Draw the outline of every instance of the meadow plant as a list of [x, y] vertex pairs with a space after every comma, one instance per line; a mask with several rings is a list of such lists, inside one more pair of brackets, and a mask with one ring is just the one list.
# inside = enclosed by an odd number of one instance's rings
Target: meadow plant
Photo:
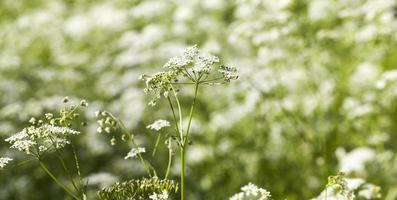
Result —
[[[74, 127], [78, 127], [79, 110], [88, 106], [87, 100], [82, 100], [79, 104], [69, 105], [70, 98], [66, 97], [62, 100], [66, 108], [60, 109], [59, 114], [53, 113], [47, 113], [42, 117], [37, 119], [32, 117], [29, 121], [29, 126], [26, 127], [21, 131], [4, 140], [9, 143], [11, 149], [15, 149], [25, 154], [29, 157], [32, 157], [26, 161], [36, 160], [42, 170], [50, 176], [56, 184], [57, 184], [75, 200], [82, 200], [86, 199], [85, 188], [80, 170], [79, 159], [75, 148], [73, 144], [73, 137], [80, 135], [80, 131], [75, 130]], [[68, 183], [72, 185], [72, 188], [62, 182], [58, 176], [53, 173], [45, 159], [45, 157], [53, 152], [57, 157], [64, 173], [68, 176]], [[73, 156], [73, 168], [72, 170], [64, 157], [64, 151], [70, 151]], [[12, 158], [1, 158], [0, 163], [2, 169]], [[86, 122], [80, 122], [80, 125], [86, 125]], [[66, 148], [69, 144], [70, 148]]]
[[[185, 200], [185, 179], [186, 151], [191, 140], [189, 136], [191, 131], [191, 126], [200, 86], [205, 85], [211, 85], [227, 83], [238, 78], [237, 69], [229, 66], [221, 65], [218, 57], [201, 53], [196, 44], [195, 45], [185, 49], [181, 56], [171, 58], [163, 67], [163, 71], [158, 72], [152, 75], [142, 75], [140, 78], [145, 81], [146, 85], [145, 92], [152, 97], [149, 103], [150, 106], [155, 106], [159, 100], [163, 97], [167, 100], [173, 120], [173, 124], [175, 131], [173, 134], [166, 134], [163, 139], [168, 149], [168, 163], [164, 173], [164, 179], [158, 180], [159, 175], [157, 171], [143, 154], [147, 151], [145, 147], [138, 146], [133, 133], [127, 129], [123, 122], [107, 111], [97, 111], [96, 115], [98, 118], [98, 132], [112, 135], [110, 142], [114, 146], [119, 140], [129, 143], [132, 147], [125, 157], [125, 159], [138, 157], [150, 178], [139, 180], [132, 180], [128, 182], [118, 183], [102, 190], [98, 194], [100, 198], [105, 200], [112, 199], [127, 199], [131, 198], [160, 200], [170, 198], [178, 189], [177, 184], [173, 182], [169, 182], [168, 177], [171, 169], [173, 152], [172, 144], [176, 143], [179, 148], [180, 156], [180, 187], [181, 199]], [[181, 86], [193, 86], [193, 92], [194, 96], [190, 103], [190, 107], [187, 114], [188, 120], [186, 125], [183, 121], [183, 108], [181, 104]], [[171, 123], [167, 120], [159, 119], [146, 126], [147, 129], [159, 132], [158, 136], [152, 151], [152, 157], [154, 157], [162, 135], [160, 131], [165, 128], [170, 127]], [[162, 188], [162, 183], [170, 183], [171, 187]], [[138, 190], [138, 188], [150, 188], [150, 190]], [[151, 187], [146, 187], [149, 180]], [[152, 186], [158, 188], [153, 190]]]

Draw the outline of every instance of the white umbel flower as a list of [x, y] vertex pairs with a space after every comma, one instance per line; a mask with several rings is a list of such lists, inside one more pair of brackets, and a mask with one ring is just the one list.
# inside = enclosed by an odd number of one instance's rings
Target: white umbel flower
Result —
[[143, 153], [145, 152], [145, 148], [141, 147], [137, 147], [139, 148], [132, 148], [128, 154], [123, 158], [125, 159], [132, 158], [136, 157], [138, 153]]
[[240, 192], [232, 196], [229, 200], [243, 200], [247, 199], [264, 200], [270, 200], [271, 196], [270, 192], [253, 184], [251, 183], [249, 183], [249, 184], [242, 187]]
[[170, 126], [170, 122], [169, 121], [160, 119], [161, 120], [158, 120], [154, 122], [146, 127], [147, 129], [151, 129], [157, 131], [158, 131], [165, 127], [169, 127]]
[[5, 168], [8, 163], [14, 159], [7, 157], [0, 157], [0, 169], [1, 169]]

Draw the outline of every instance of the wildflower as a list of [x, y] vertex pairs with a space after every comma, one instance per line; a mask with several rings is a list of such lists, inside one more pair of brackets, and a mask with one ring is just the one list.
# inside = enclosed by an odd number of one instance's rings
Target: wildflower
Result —
[[137, 154], [145, 152], [145, 148], [141, 147], [137, 147], [139, 148], [132, 148], [128, 154], [124, 157], [124, 159], [133, 158], [137, 156]]
[[237, 200], [252, 199], [252, 197], [256, 197], [253, 199], [262, 200], [269, 200], [271, 197], [271, 193], [266, 190], [255, 185], [251, 183], [249, 183], [249, 184], [242, 187], [241, 190], [243, 192], [240, 192], [232, 196], [229, 200]]
[[183, 79], [189, 82], [197, 84], [204, 83], [214, 83], [229, 82], [238, 78], [237, 69], [233, 67], [229, 67], [222, 65], [218, 67], [218, 70], [212, 70], [220, 63], [220, 59], [213, 55], [208, 55], [202, 54], [196, 45], [194, 45], [185, 49], [182, 55], [169, 59], [167, 63], [163, 67], [165, 71], [158, 72], [150, 76], [148, 75], [141, 75], [140, 78], [146, 82], [146, 88], [144, 89], [145, 93], [150, 93], [154, 95], [153, 99], [148, 104], [152, 106], [156, 105], [156, 101], [162, 97], [160, 96], [168, 97], [171, 90], [177, 94], [177, 90], [174, 85], [179, 82], [179, 80]]
[[38, 127], [30, 126], [4, 140], [12, 145], [9, 147], [16, 149], [29, 155], [33, 153], [32, 150], [38, 150], [39, 152], [43, 152], [47, 150], [49, 146], [53, 146], [55, 148], [59, 149], [64, 147], [66, 145], [71, 143], [67, 138], [71, 136], [79, 135], [81, 133], [68, 127], [57, 126], [50, 124], [44, 124]]
[[8, 163], [14, 159], [7, 157], [0, 157], [0, 169], [1, 169], [5, 168]]
[[347, 183], [345, 176], [346, 176], [344, 172], [338, 172], [338, 174], [337, 175], [328, 177], [328, 182], [327, 187], [332, 187], [333, 191], [337, 194], [340, 194], [345, 197], [349, 200], [353, 200], [355, 197], [354, 193], [348, 188]]
[[231, 80], [235, 80], [239, 78], [238, 74], [237, 73], [237, 68], [229, 66], [223, 65], [221, 65], [219, 70], [218, 70], [223, 76], [223, 77], [226, 82], [230, 82]]
[[170, 126], [170, 122], [169, 121], [160, 119], [161, 120], [158, 120], [154, 122], [146, 127], [147, 129], [151, 129], [157, 131], [158, 131], [165, 127], [169, 127]]

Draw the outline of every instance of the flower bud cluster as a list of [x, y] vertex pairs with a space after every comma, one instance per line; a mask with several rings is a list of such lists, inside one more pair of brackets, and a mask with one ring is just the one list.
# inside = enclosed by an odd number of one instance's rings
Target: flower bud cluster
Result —
[[129, 137], [133, 137], [124, 130], [123, 131], [123, 127], [119, 120], [113, 116], [110, 112], [106, 111], [96, 111], [97, 122], [98, 126], [97, 131], [99, 133], [105, 133], [110, 135], [113, 137], [109, 140], [111, 145], [116, 145], [117, 141], [116, 137], [117, 135], [121, 135], [121, 140], [126, 141], [130, 139]]

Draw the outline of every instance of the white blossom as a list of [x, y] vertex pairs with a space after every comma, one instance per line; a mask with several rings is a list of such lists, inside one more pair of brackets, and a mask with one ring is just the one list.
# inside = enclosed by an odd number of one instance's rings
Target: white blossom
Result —
[[146, 152], [145, 151], [145, 148], [141, 147], [137, 147], [139, 148], [132, 148], [128, 154], [124, 157], [124, 159], [133, 158], [137, 156], [137, 154], [142, 153]]
[[14, 159], [7, 157], [0, 157], [0, 169], [1, 169], [5, 168], [8, 163]]
[[264, 200], [270, 200], [271, 196], [270, 192], [253, 184], [251, 183], [249, 183], [241, 188], [241, 192], [234, 194], [231, 198], [230, 196], [229, 200], [243, 200], [247, 199]]
[[169, 121], [160, 119], [161, 120], [158, 120], [147, 126], [146, 128], [149, 129], [153, 130], [158, 131], [165, 127], [170, 127], [170, 123]]

